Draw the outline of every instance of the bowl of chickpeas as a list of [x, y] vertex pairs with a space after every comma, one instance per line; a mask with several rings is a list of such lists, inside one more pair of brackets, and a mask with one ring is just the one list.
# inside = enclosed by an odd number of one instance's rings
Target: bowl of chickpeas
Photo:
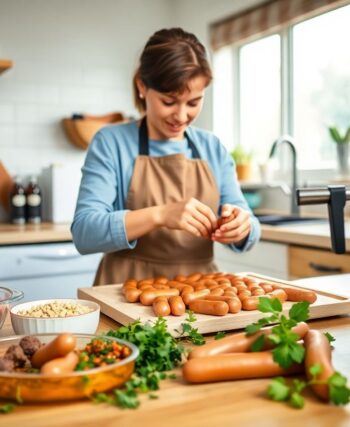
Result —
[[100, 306], [96, 303], [91, 301], [80, 299], [51, 299], [47, 300], [39, 300], [27, 302], [15, 305], [11, 308], [10, 313], [12, 326], [16, 334], [57, 333], [66, 332], [92, 334], [96, 332], [98, 326], [100, 315]]

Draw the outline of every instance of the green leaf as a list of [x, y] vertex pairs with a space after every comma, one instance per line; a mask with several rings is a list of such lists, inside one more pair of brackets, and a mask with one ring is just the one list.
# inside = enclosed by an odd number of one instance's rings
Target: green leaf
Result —
[[335, 127], [329, 127], [329, 132], [333, 140], [337, 143], [342, 143], [344, 142], [343, 139], [340, 134], [337, 128]]
[[317, 377], [321, 372], [322, 374], [323, 368], [321, 364], [313, 364], [309, 369], [309, 371], [313, 378]]
[[299, 364], [303, 362], [305, 353], [305, 349], [303, 345], [296, 343], [293, 343], [289, 344], [289, 351], [291, 360]]
[[282, 304], [280, 300], [276, 298], [272, 298], [274, 299], [271, 299], [271, 305], [274, 311], [277, 312], [282, 312]]
[[247, 336], [250, 336], [254, 334], [260, 330], [263, 326], [263, 325], [256, 323], [254, 323], [249, 325], [245, 328], [245, 332]]
[[114, 392], [116, 400], [115, 399], [116, 406], [117, 406], [123, 409], [126, 408], [132, 409], [136, 409], [139, 405], [140, 403], [137, 396], [136, 392], [132, 390], [122, 391], [124, 390], [119, 390], [115, 389]]
[[217, 332], [214, 338], [215, 340], [219, 340], [225, 337], [226, 335], [227, 334], [223, 331], [218, 331], [220, 332]]
[[304, 399], [299, 393], [295, 392], [293, 392], [290, 397], [289, 402], [294, 408], [301, 409], [304, 407]]
[[263, 350], [265, 341], [265, 337], [264, 335], [260, 335], [253, 343], [251, 347], [251, 351], [254, 352], [258, 352], [262, 350]]
[[267, 391], [268, 396], [273, 400], [278, 401], [282, 401], [287, 400], [289, 396], [290, 390], [289, 386], [286, 383], [285, 379], [281, 377], [276, 377], [278, 378], [273, 379], [269, 385]]
[[[277, 310], [278, 312], [282, 310], [282, 306], [280, 302], [278, 303], [273, 303], [278, 299], [272, 299], [265, 297], [260, 297], [259, 299], [258, 310], [264, 313], [270, 313], [268, 312], [275, 313]], [[275, 305], [278, 308], [274, 308]]]
[[309, 307], [310, 303], [304, 301], [294, 304], [293, 304], [293, 305], [289, 311], [289, 317], [297, 322], [306, 321], [309, 317]]
[[342, 376], [339, 372], [335, 372], [331, 377], [329, 377], [328, 381], [327, 381], [329, 385], [336, 387], [341, 387], [346, 386], [347, 381], [346, 377]]
[[273, 360], [277, 363], [283, 368], [287, 368], [292, 364], [292, 360], [291, 358], [289, 349], [288, 344], [281, 344], [272, 351], [273, 355]]
[[277, 334], [273, 334], [273, 333], [267, 336], [269, 337], [267, 337], [272, 343], [276, 345], [280, 344], [281, 340], [281, 337]]
[[329, 392], [330, 402], [336, 405], [345, 405], [349, 403], [350, 399], [350, 389], [346, 385], [347, 379], [338, 372], [335, 372], [328, 380], [329, 388]]
[[7, 404], [0, 405], [0, 413], [5, 414], [12, 412], [16, 407], [18, 405], [11, 403], [5, 403]]
[[330, 344], [331, 343], [335, 341], [337, 340], [328, 332], [325, 332], [324, 334], [328, 340]]
[[302, 393], [300, 392], [309, 384], [304, 381], [299, 380], [297, 379], [293, 379], [292, 383], [293, 385], [293, 390], [298, 393]]
[[196, 321], [197, 319], [193, 311], [189, 310], [186, 310], [186, 312], [188, 316], [185, 320], [186, 322], [190, 322], [191, 323]]

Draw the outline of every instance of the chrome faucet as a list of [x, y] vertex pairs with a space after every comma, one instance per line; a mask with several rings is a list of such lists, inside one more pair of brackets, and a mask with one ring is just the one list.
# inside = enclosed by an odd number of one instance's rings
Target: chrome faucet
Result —
[[290, 147], [292, 155], [292, 175], [291, 196], [291, 213], [297, 215], [299, 214], [299, 207], [297, 201], [296, 189], [297, 185], [297, 156], [296, 149], [294, 144], [294, 140], [291, 136], [287, 135], [283, 135], [277, 139], [272, 145], [270, 153], [269, 158], [273, 157], [276, 151], [277, 147], [285, 143]]

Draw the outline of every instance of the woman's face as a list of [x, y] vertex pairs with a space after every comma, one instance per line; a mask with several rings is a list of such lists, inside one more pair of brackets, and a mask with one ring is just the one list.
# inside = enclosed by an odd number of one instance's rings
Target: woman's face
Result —
[[161, 140], [180, 140], [184, 138], [184, 132], [193, 120], [197, 117], [201, 110], [203, 102], [205, 89], [207, 85], [207, 79], [203, 76], [198, 76], [189, 81], [188, 88], [182, 93], [173, 93], [165, 94], [152, 89], [148, 89], [141, 84], [139, 87], [140, 94], [145, 98], [146, 104], [146, 111], [148, 130], [150, 139]]

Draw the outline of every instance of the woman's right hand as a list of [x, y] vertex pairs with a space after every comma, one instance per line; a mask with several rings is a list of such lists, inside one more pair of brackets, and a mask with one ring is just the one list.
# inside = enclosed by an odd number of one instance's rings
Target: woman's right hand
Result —
[[167, 227], [169, 229], [175, 229], [187, 231], [197, 237], [210, 238], [211, 234], [217, 229], [217, 219], [213, 211], [206, 205], [194, 198], [187, 199], [189, 200], [179, 202], [169, 203], [160, 207], [161, 226]]

